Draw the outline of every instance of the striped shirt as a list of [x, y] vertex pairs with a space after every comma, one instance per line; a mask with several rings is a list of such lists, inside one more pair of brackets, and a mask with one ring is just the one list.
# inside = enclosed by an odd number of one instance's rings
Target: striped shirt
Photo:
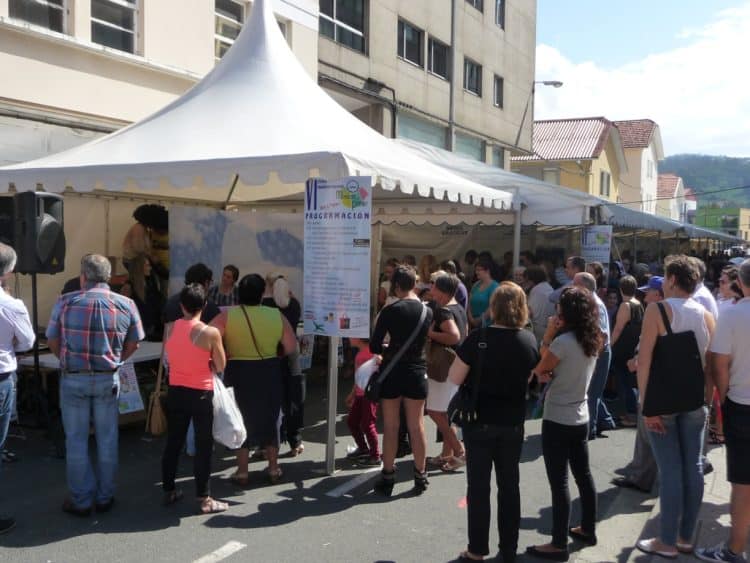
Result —
[[122, 363], [121, 356], [124, 343], [135, 342], [143, 339], [145, 335], [137, 308], [131, 299], [111, 291], [107, 283], [97, 283], [84, 290], [63, 295], [57, 301], [52, 312], [46, 333], [47, 339], [58, 339], [60, 343], [60, 363], [63, 371], [105, 371], [118, 369]]
[[207, 300], [212, 303], [213, 303], [219, 307], [226, 307], [239, 305], [238, 288], [235, 284], [229, 294], [224, 294], [219, 291], [219, 285], [214, 285], [207, 291]]

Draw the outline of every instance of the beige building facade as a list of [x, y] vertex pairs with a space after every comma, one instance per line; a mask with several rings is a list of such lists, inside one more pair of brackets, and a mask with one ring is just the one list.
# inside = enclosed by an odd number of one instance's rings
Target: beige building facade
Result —
[[320, 0], [319, 83], [341, 104], [384, 135], [412, 139], [455, 151], [484, 162], [508, 168], [510, 149], [515, 147], [516, 138], [521, 150], [531, 150], [531, 116], [524, 113], [531, 100], [535, 66], [536, 4], [533, 0]]
[[[220, 55], [229, 48], [251, 9], [251, 3], [239, 0], [0, 0], [0, 71], [4, 78], [0, 86], [0, 165], [32, 159], [70, 147], [148, 116], [184, 93], [213, 68]], [[317, 0], [276, 0], [273, 4], [282, 30], [295, 53], [313, 77], [317, 71]]]

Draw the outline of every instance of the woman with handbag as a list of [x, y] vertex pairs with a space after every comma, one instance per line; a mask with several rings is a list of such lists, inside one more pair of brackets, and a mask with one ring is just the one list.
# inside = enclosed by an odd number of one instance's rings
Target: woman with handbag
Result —
[[[399, 266], [395, 270], [391, 280], [392, 288], [399, 300], [384, 308], [379, 314], [370, 343], [370, 350], [375, 354], [382, 354], [379, 373], [374, 374], [365, 391], [371, 400], [379, 400], [384, 424], [381, 480], [375, 486], [375, 491], [386, 496], [391, 496], [395, 481], [395, 469], [394, 465], [397, 448], [401, 404], [405, 407], [408, 431], [414, 459], [414, 489], [417, 494], [424, 492], [428, 485], [427, 474], [425, 469], [426, 451], [423, 412], [428, 390], [426, 370], [425, 345], [428, 330], [432, 321], [432, 313], [419, 299], [414, 291], [416, 282], [416, 271], [408, 266]], [[390, 338], [389, 345], [384, 349], [383, 343], [386, 333]], [[378, 393], [373, 393], [374, 382], [378, 384]]]
[[448, 405], [458, 386], [448, 380], [448, 372], [456, 354], [455, 349], [466, 339], [468, 322], [465, 310], [454, 298], [459, 282], [456, 276], [444, 273], [433, 280], [431, 293], [436, 306], [433, 312], [433, 322], [428, 332], [429, 344], [427, 375], [428, 375], [428, 394], [426, 402], [427, 413], [435, 423], [443, 438], [443, 449], [440, 456], [427, 459], [427, 463], [446, 472], [454, 472], [465, 465], [464, 448], [451, 425], [447, 415]]
[[681, 553], [693, 552], [692, 539], [703, 495], [704, 480], [701, 456], [707, 416], [705, 393], [712, 387], [707, 371], [705, 356], [714, 328], [714, 318], [703, 306], [691, 298], [699, 281], [700, 273], [688, 256], [678, 255], [665, 258], [665, 275], [662, 287], [665, 298], [662, 302], [649, 305], [644, 316], [639, 348], [637, 374], [644, 420], [659, 471], [660, 523], [660, 537], [640, 540], [636, 545], [641, 551], [673, 559]]
[[271, 484], [275, 484], [281, 479], [282, 471], [278, 464], [278, 454], [280, 439], [280, 423], [283, 392], [281, 358], [277, 355], [280, 349], [286, 356], [297, 350], [297, 342], [294, 330], [279, 309], [261, 305], [265, 287], [264, 278], [257, 274], [250, 274], [241, 279], [238, 286], [239, 306], [225, 310], [211, 322], [222, 332], [228, 358], [225, 374], [226, 385], [234, 388], [235, 397], [247, 431], [247, 440], [237, 452], [237, 470], [229, 479], [237, 485], [244, 486], [248, 485], [249, 446], [256, 446], [264, 449], [268, 464], [266, 475]]
[[225, 511], [229, 505], [211, 498], [209, 490], [209, 480], [211, 472], [213, 408], [214, 373], [223, 371], [227, 360], [219, 331], [201, 322], [200, 317], [206, 302], [206, 290], [201, 284], [191, 284], [182, 289], [179, 300], [184, 316], [173, 323], [165, 345], [166, 352], [170, 358], [169, 389], [167, 396], [168, 428], [167, 442], [162, 460], [162, 475], [165, 505], [170, 505], [182, 498], [182, 492], [176, 488], [175, 479], [180, 452], [184, 444], [188, 426], [193, 420], [195, 431], [194, 477], [201, 513], [207, 514]]
[[502, 282], [492, 295], [490, 302], [492, 324], [488, 327], [472, 332], [458, 349], [456, 359], [451, 367], [449, 378], [454, 384], [466, 386], [476, 393], [476, 410], [478, 417], [474, 424], [464, 424], [462, 428], [466, 450], [467, 482], [468, 547], [459, 557], [462, 561], [481, 560], [489, 553], [490, 503], [490, 483], [493, 464], [498, 486], [498, 522], [502, 560], [507, 563], [515, 562], [520, 522], [519, 464], [524, 436], [525, 402], [528, 375], [539, 359], [535, 338], [532, 333], [523, 329], [528, 319], [528, 308], [525, 293], [521, 287], [512, 282]]
[[[545, 398], [542, 429], [542, 450], [551, 491], [553, 527], [551, 543], [528, 547], [527, 553], [541, 559], [560, 561], [568, 561], [568, 535], [588, 545], [596, 545], [596, 492], [589, 465], [588, 439], [589, 431], [589, 412], [587, 402], [587, 393], [603, 342], [599, 321], [599, 310], [593, 294], [584, 288], [574, 286], [565, 289], [561, 294], [556, 316], [550, 318], [542, 343], [542, 358], [532, 373], [541, 383], [549, 383]], [[568, 487], [568, 466], [572, 472], [578, 488], [581, 501], [581, 526], [569, 528], [571, 502]]]
[[616, 379], [619, 395], [624, 404], [626, 413], [619, 421], [621, 426], [633, 428], [637, 426], [637, 388], [635, 384], [635, 378], [627, 367], [627, 361], [633, 357], [638, 344], [644, 311], [643, 306], [636, 298], [637, 282], [633, 276], [627, 275], [620, 278], [620, 292], [622, 299], [617, 311], [613, 325], [611, 340], [612, 357], [611, 370]]

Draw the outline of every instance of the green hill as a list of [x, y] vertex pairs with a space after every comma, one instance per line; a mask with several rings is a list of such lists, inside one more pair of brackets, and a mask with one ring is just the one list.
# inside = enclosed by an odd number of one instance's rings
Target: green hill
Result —
[[750, 158], [739, 158], [693, 154], [680, 154], [667, 157], [664, 161], [659, 163], [659, 173], [673, 173], [682, 177], [685, 186], [693, 189], [697, 196], [699, 206], [714, 203], [724, 206], [743, 207], [750, 207], [750, 188], [728, 191], [721, 193], [705, 193], [724, 189], [750, 185]]

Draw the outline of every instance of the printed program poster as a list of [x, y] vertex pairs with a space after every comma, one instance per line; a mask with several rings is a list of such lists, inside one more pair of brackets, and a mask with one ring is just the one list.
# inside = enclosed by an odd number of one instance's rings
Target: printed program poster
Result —
[[304, 333], [344, 337], [368, 337], [370, 312], [370, 260], [372, 189], [372, 179], [368, 177], [350, 177], [335, 181], [311, 179], [306, 184], [304, 235]]
[[119, 370], [120, 388], [118, 402], [119, 414], [125, 414], [144, 410], [144, 406], [140, 392], [133, 363], [124, 363]]
[[612, 225], [596, 225], [585, 227], [582, 232], [581, 249], [581, 255], [587, 262], [598, 261], [604, 266], [605, 272], [608, 270], [610, 260], [612, 237]]

